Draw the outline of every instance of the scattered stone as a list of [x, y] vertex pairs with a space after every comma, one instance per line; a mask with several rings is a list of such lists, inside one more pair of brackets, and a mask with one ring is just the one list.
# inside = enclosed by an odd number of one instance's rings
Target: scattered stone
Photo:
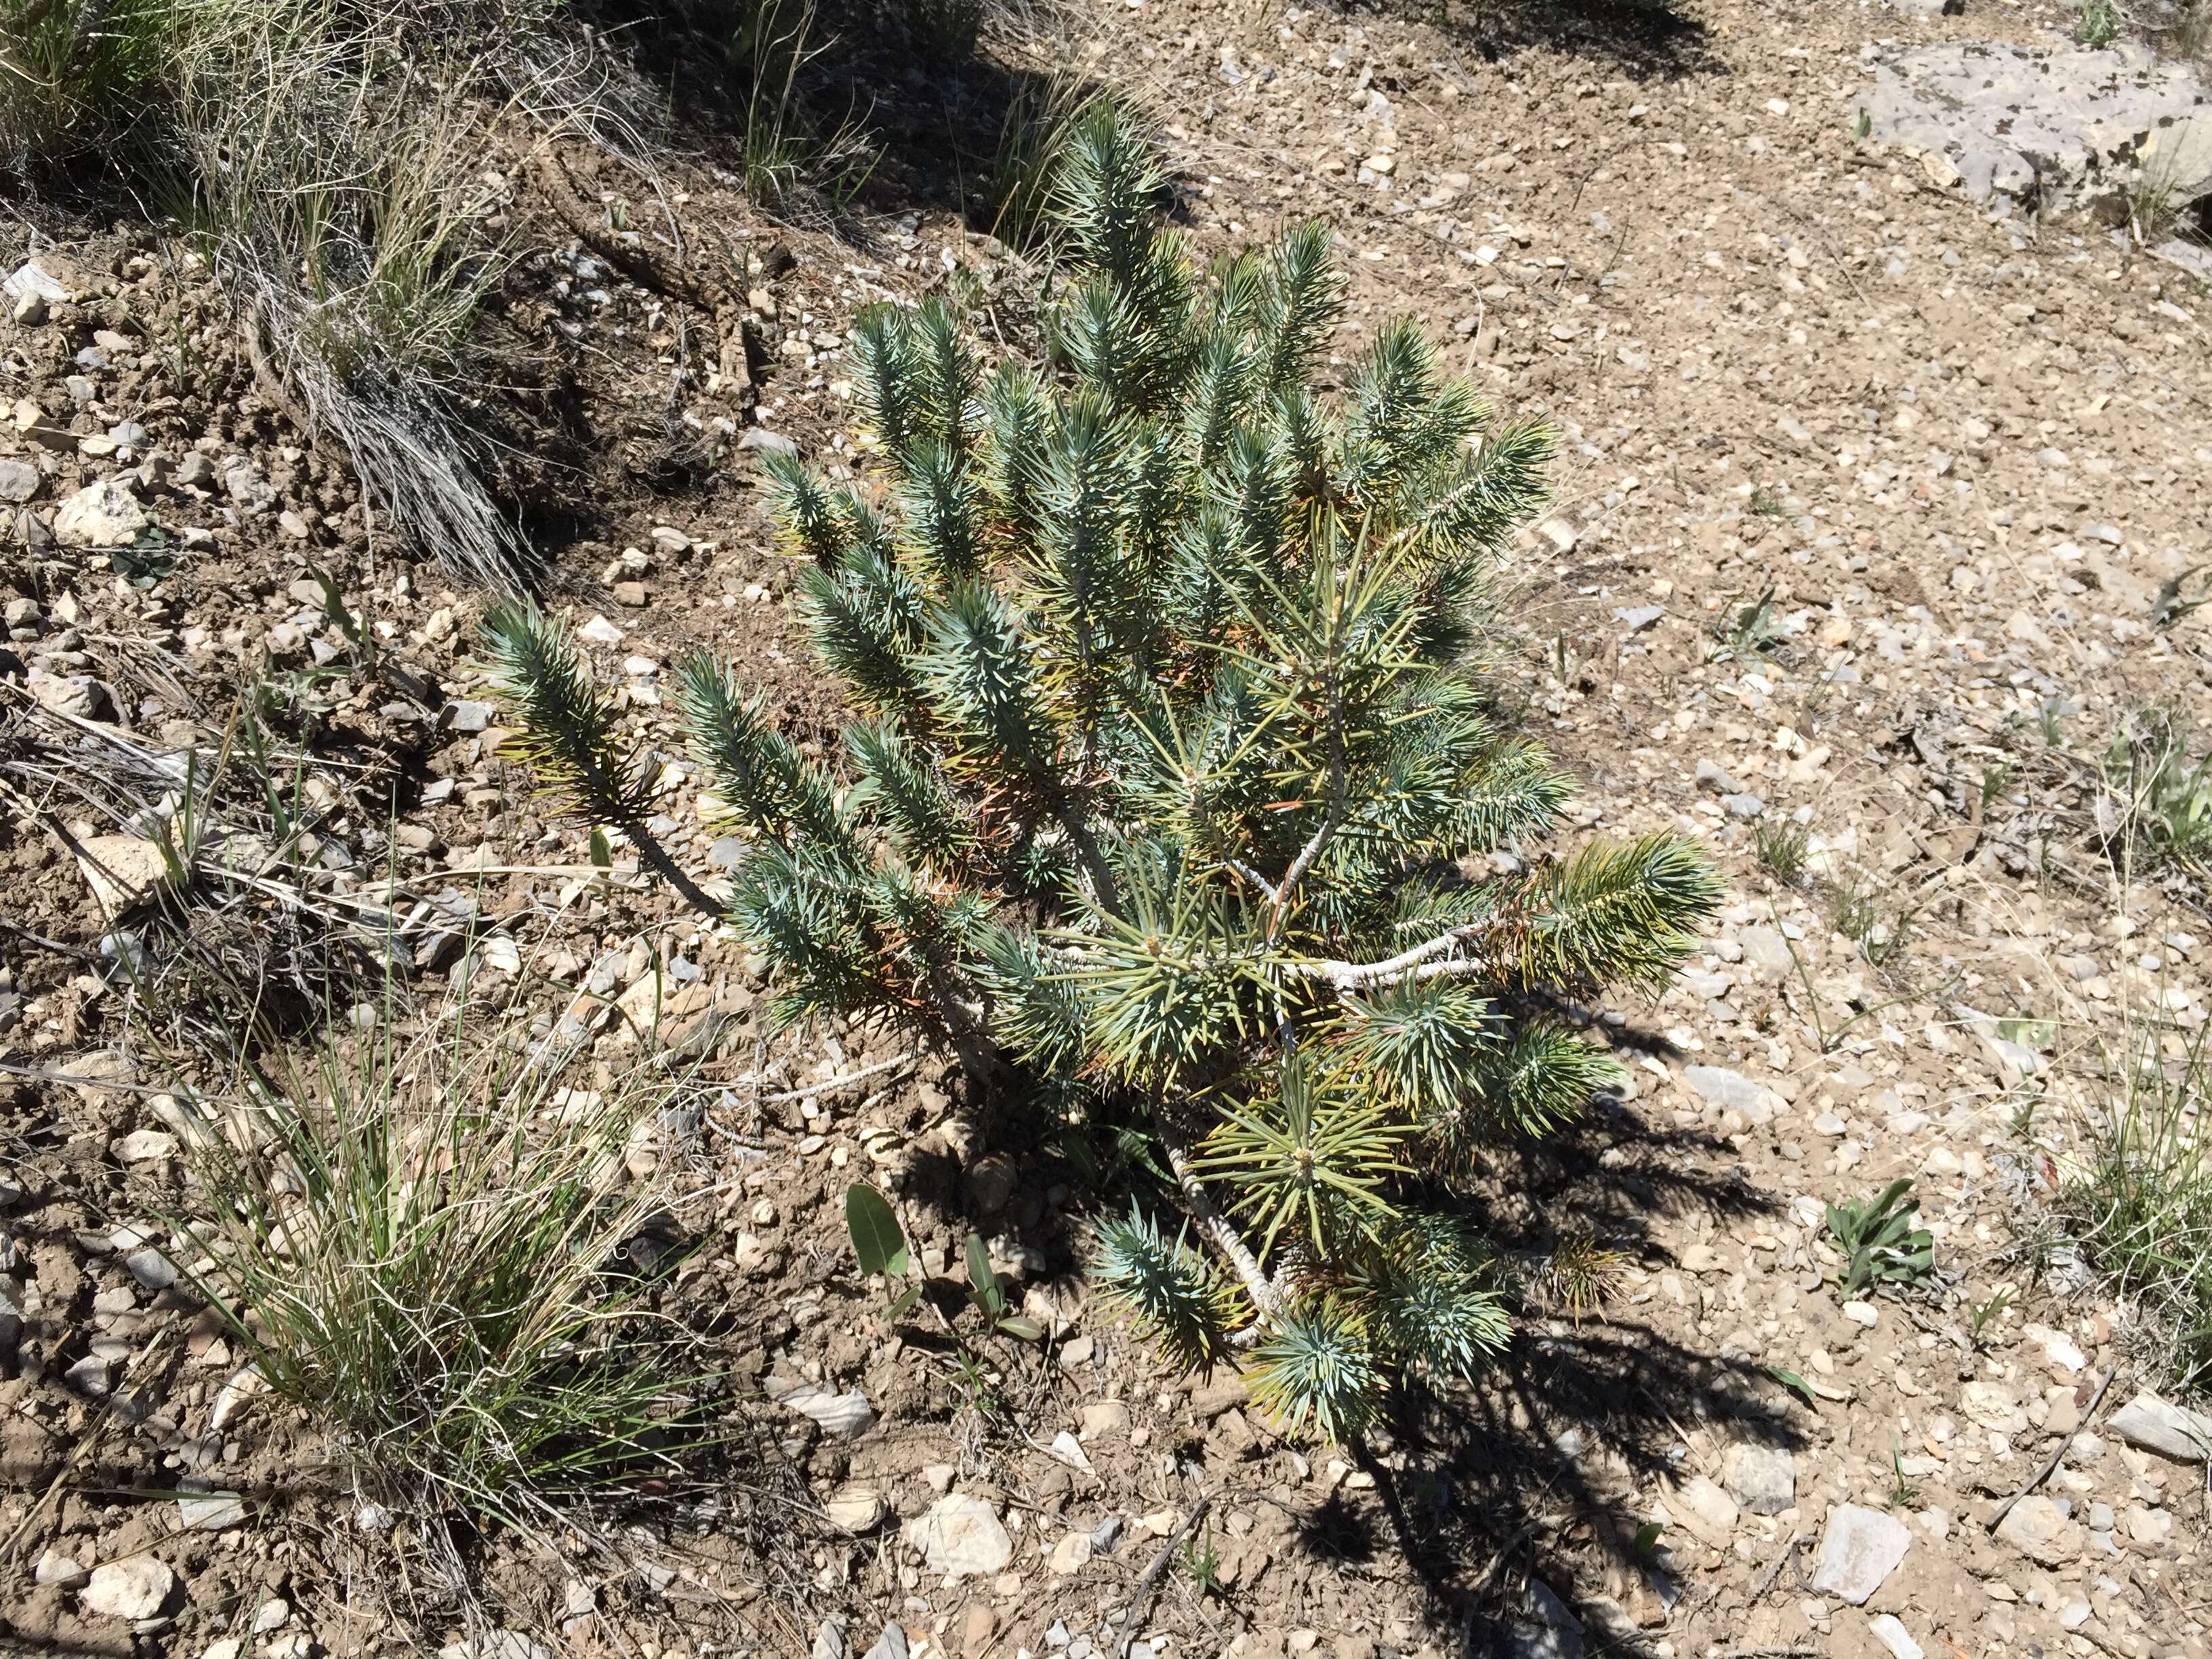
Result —
[[2133, 1542], [2154, 1549], [2163, 1546], [2170, 1540], [2172, 1520], [2171, 1513], [2163, 1507], [2152, 1508], [2139, 1504], [2130, 1506], [2126, 1513], [2128, 1534]]
[[1084, 1568], [1091, 1561], [1094, 1546], [1090, 1534], [1080, 1532], [1071, 1531], [1061, 1537], [1054, 1547], [1048, 1559], [1048, 1571], [1054, 1577], [1065, 1577]]
[[1742, 787], [1733, 775], [1716, 763], [1709, 760], [1699, 760], [1695, 769], [1695, 781], [1698, 787], [1718, 795], [1726, 796], [1742, 793]]
[[1761, 1515], [1777, 1515], [1796, 1504], [1796, 1468], [1794, 1457], [1784, 1449], [1754, 1443], [1731, 1445], [1723, 1461], [1723, 1480], [1727, 1491], [1745, 1510]]
[[864, 1393], [857, 1390], [835, 1395], [817, 1387], [802, 1387], [783, 1396], [781, 1404], [810, 1418], [835, 1438], [852, 1441], [866, 1432], [877, 1421], [877, 1414]]
[[2212, 1458], [2212, 1417], [2166, 1401], [2153, 1392], [2142, 1391], [2111, 1416], [2108, 1427], [2129, 1444], [2181, 1462], [2201, 1463]]
[[452, 732], [465, 734], [479, 733], [489, 728], [495, 721], [498, 712], [494, 705], [479, 701], [455, 700], [447, 705], [444, 713], [445, 722]]
[[[1540, 1578], [1531, 1577], [1527, 1583], [1522, 1597], [1522, 1611], [1534, 1623], [1515, 1625], [1509, 1629], [1503, 1651], [1509, 1659], [1584, 1659], [1588, 1648], [1582, 1625], [1557, 1594]], [[1347, 1653], [1346, 1642], [1340, 1638], [1334, 1649], [1339, 1656]], [[1371, 1643], [1366, 1651], [1374, 1652]]]
[[112, 481], [103, 480], [77, 491], [63, 502], [56, 513], [52, 531], [62, 545], [88, 549], [129, 547], [154, 523], [151, 516], [127, 489]]
[[1738, 1524], [1740, 1514], [1736, 1502], [1716, 1483], [1700, 1474], [1686, 1480], [1668, 1495], [1668, 1507], [1679, 1514], [1686, 1527], [1705, 1541], [1723, 1547]]
[[124, 1266], [139, 1285], [146, 1290], [158, 1291], [168, 1288], [176, 1282], [179, 1273], [174, 1264], [158, 1250], [147, 1248], [131, 1252], [124, 1257]]
[[1877, 1640], [1897, 1659], [1924, 1659], [1924, 1650], [1910, 1634], [1901, 1621], [1893, 1614], [1883, 1613], [1874, 1617], [1869, 1621], [1870, 1630]]
[[965, 1182], [967, 1195], [980, 1214], [987, 1216], [998, 1214], [1011, 1199], [1018, 1183], [1018, 1175], [1011, 1160], [997, 1153], [981, 1159], [967, 1173]]
[[799, 452], [799, 445], [787, 435], [754, 425], [746, 428], [738, 439], [738, 450], [773, 454], [796, 455]]
[[174, 1156], [179, 1148], [174, 1134], [161, 1130], [139, 1129], [122, 1137], [113, 1146], [117, 1156], [126, 1164], [149, 1162]]
[[186, 1529], [220, 1533], [244, 1524], [249, 1516], [243, 1497], [236, 1492], [221, 1492], [180, 1498], [177, 1502], [181, 1524]]
[[922, 1516], [908, 1523], [903, 1532], [908, 1542], [922, 1553], [930, 1571], [959, 1577], [984, 1577], [1001, 1571], [1012, 1559], [1012, 1541], [990, 1504], [971, 1495], [955, 1493], [939, 1499]]
[[1095, 1474], [1095, 1471], [1081, 1443], [1074, 1434], [1062, 1429], [1055, 1437], [1049, 1448], [1051, 1455], [1060, 1462], [1085, 1474]]
[[33, 1582], [40, 1586], [73, 1589], [82, 1587], [88, 1580], [90, 1574], [75, 1559], [50, 1547], [40, 1556], [33, 1569]]
[[27, 297], [34, 296], [50, 304], [66, 301], [70, 297], [70, 290], [34, 260], [27, 262], [0, 281], [0, 291], [11, 300], [19, 301]]
[[1705, 1066], [1688, 1066], [1681, 1072], [1681, 1082], [1691, 1092], [1725, 1110], [1737, 1110], [1753, 1127], [1764, 1125], [1786, 1109], [1786, 1103], [1775, 1091], [1755, 1083], [1739, 1072], [1727, 1068]]
[[1616, 619], [1632, 634], [1644, 631], [1654, 626], [1666, 613], [1663, 606], [1655, 605], [1638, 607], [1617, 608], [1613, 613]]
[[31, 700], [40, 707], [82, 721], [95, 721], [109, 713], [108, 689], [89, 675], [51, 675], [34, 663], [31, 667]]
[[1119, 1437], [1127, 1434], [1132, 1423], [1128, 1406], [1119, 1399], [1088, 1402], [1078, 1409], [1079, 1422], [1083, 1437], [1089, 1439], [1104, 1439]]
[[1729, 816], [1741, 821], [1751, 821], [1761, 817], [1766, 810], [1766, 805], [1763, 798], [1753, 793], [1743, 792], [1724, 795], [1721, 799], [1721, 804]]
[[1844, 1302], [1839, 1310], [1845, 1318], [1869, 1329], [1873, 1329], [1879, 1324], [1880, 1310], [1875, 1304], [1863, 1300], [1855, 1299]]
[[90, 836], [77, 843], [77, 866], [105, 916], [121, 915], [168, 878], [168, 860], [155, 843], [141, 836]]
[[890, 1508], [881, 1492], [872, 1486], [854, 1485], [843, 1487], [826, 1502], [823, 1511], [831, 1523], [849, 1533], [859, 1534], [871, 1532], [884, 1521]]
[[439, 1650], [439, 1659], [550, 1659], [550, 1650], [543, 1644], [521, 1632], [504, 1628], [491, 1630], [480, 1638], [448, 1644]]
[[909, 1644], [903, 1627], [895, 1621], [887, 1621], [864, 1659], [909, 1659]]
[[230, 1377], [217, 1392], [209, 1419], [210, 1430], [220, 1431], [234, 1420], [252, 1398], [265, 1389], [265, 1380], [255, 1366], [248, 1366]]
[[1814, 1592], [1862, 1606], [1902, 1562], [1911, 1546], [1911, 1535], [1900, 1521], [1883, 1512], [1849, 1504], [1832, 1507], [1810, 1586]]
[[0, 502], [21, 505], [36, 497], [43, 483], [43, 478], [37, 467], [27, 462], [0, 458]]
[[1982, 1426], [2008, 1434], [2018, 1432], [2028, 1426], [2027, 1418], [2012, 1390], [1998, 1382], [1978, 1380], [1967, 1382], [1961, 1389], [1960, 1406], [1966, 1415]]
[[88, 1612], [116, 1619], [136, 1620], [155, 1618], [163, 1611], [176, 1587], [175, 1574], [167, 1564], [150, 1555], [138, 1555], [94, 1567], [80, 1598], [82, 1606]]
[[2037, 1492], [2015, 1502], [1996, 1529], [1996, 1535], [2040, 1565], [2055, 1568], [2068, 1565], [2077, 1560], [2087, 1543], [2086, 1528], [2071, 1519], [2069, 1509], [2061, 1502]]

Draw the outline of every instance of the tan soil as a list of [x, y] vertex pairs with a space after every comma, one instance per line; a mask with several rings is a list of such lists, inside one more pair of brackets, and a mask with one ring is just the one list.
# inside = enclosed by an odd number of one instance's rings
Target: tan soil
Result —
[[[1703, 837], [1735, 878], [1724, 925], [1657, 1006], [1605, 1016], [1635, 1080], [1561, 1143], [1500, 1152], [1485, 1218], [1504, 1246], [1534, 1250], [1578, 1235], [1627, 1253], [1625, 1278], [1601, 1318], [1530, 1313], [1511, 1357], [1473, 1397], [1409, 1415], [1365, 1470], [1331, 1449], [1281, 1442], [1229, 1377], [1176, 1380], [1133, 1335], [1085, 1305], [1079, 1183], [1018, 1113], [982, 1122], [939, 1062], [803, 1101], [761, 1099], [902, 1051], [896, 1038], [849, 1031], [765, 1048], [742, 950], [674, 912], [664, 895], [507, 867], [582, 867], [580, 836], [546, 818], [481, 739], [389, 714], [389, 687], [349, 684], [337, 716], [360, 747], [356, 822], [427, 832], [400, 838], [411, 889], [471, 892], [578, 984], [604, 958], [624, 986], [656, 952], [702, 970], [671, 1012], [678, 1036], [710, 1009], [730, 1015], [707, 1073], [721, 1132], [673, 1158], [691, 1227], [720, 1230], [680, 1285], [684, 1315], [749, 1389], [865, 1391], [882, 1421], [848, 1446], [765, 1404], [731, 1492], [612, 1512], [611, 1553], [492, 1540], [470, 1559], [508, 1627], [560, 1650], [801, 1653], [842, 1620], [856, 1656], [889, 1620], [937, 1650], [972, 1656], [1098, 1652], [1161, 1540], [1210, 1498], [1218, 1589], [1171, 1575], [1144, 1632], [1154, 1655], [1589, 1651], [1878, 1655], [1884, 1614], [1929, 1655], [2208, 1652], [2200, 1474], [2091, 1432], [2040, 1491], [2074, 1509], [2039, 1553], [1983, 1522], [2042, 1467], [2117, 1367], [2107, 1413], [2132, 1392], [2141, 1352], [2130, 1315], [2061, 1261], [2037, 1273], [2032, 1239], [2081, 1142], [2100, 1046], [2159, 1006], [2202, 1024], [2207, 920], [2185, 884], [2140, 882], [2124, 895], [2093, 829], [2099, 757], [2122, 714], [2149, 701], [2205, 708], [2208, 625], [2151, 623], [2160, 587], [2206, 557], [2203, 479], [2212, 462], [2205, 296], [2100, 228], [1993, 220], [1942, 188], [1912, 157], [1852, 137], [1860, 47], [1874, 38], [2048, 40], [2055, 16], [1700, 3], [1659, 36], [1564, 26], [1550, 39], [1478, 34], [1408, 15], [1178, 1], [1101, 7], [1095, 64], [1127, 79], [1165, 125], [1201, 253], [1322, 214], [1355, 274], [1348, 361], [1378, 319], [1403, 311], [1511, 410], [1550, 415], [1564, 433], [1557, 508], [1516, 551], [1521, 646], [1508, 672], [1534, 728], [1584, 780], [1585, 823], [1613, 832], [1683, 828]], [[196, 1534], [162, 1497], [230, 1373], [181, 1292], [135, 1287], [106, 1239], [116, 1221], [161, 1212], [174, 1161], [126, 1164], [119, 1143], [156, 1127], [146, 1095], [18, 1082], [9, 1112], [13, 1267], [33, 1293], [19, 1357], [0, 1364], [0, 1601], [21, 1640], [120, 1654], [135, 1641], [60, 1589], [33, 1586], [49, 1550], [90, 1565], [149, 1548], [179, 1571], [175, 1621], [134, 1639], [195, 1659], [270, 1594], [335, 1654], [429, 1642], [450, 1631], [383, 1626], [396, 1557], [298, 1425], [253, 1413], [217, 1443], [226, 1480], [263, 1501], [247, 1528]], [[147, 324], [136, 367], [100, 370], [100, 411], [76, 427], [137, 418], [173, 454], [242, 453], [304, 526], [163, 497], [164, 524], [215, 532], [150, 592], [65, 550], [11, 553], [3, 568], [46, 618], [18, 653], [55, 650], [65, 593], [89, 672], [113, 687], [124, 725], [158, 736], [166, 720], [216, 722], [313, 551], [353, 605], [453, 695], [479, 696], [465, 666], [476, 601], [371, 542], [344, 471], [289, 427], [223, 344], [214, 296], [109, 235], [58, 252], [105, 293], [34, 328], [0, 326], [13, 395], [75, 414], [63, 376], [120, 307]], [[580, 469], [561, 576], [623, 633], [599, 659], [668, 661], [701, 643], [732, 655], [804, 735], [831, 740], [838, 708], [776, 602], [786, 586], [740, 453], [662, 468], [672, 312], [610, 273], [532, 265], [509, 324], [538, 338], [557, 316], [599, 350], [568, 353], [552, 379]], [[876, 222], [869, 246], [779, 228], [702, 188], [690, 219], [791, 248], [755, 321], [767, 423], [830, 459], [848, 425], [839, 335], [860, 303], [952, 283], [1022, 338], [1024, 275], [940, 212]], [[902, 1205], [924, 1260], [958, 1261], [971, 1226], [1020, 1267], [1049, 1355], [1000, 1351], [1006, 1421], [953, 1411], [945, 1343], [888, 1334], [853, 1276], [836, 1205], [864, 1171], [903, 1182]], [[1820, 1207], [1911, 1175], [1936, 1236], [1940, 1282], [1923, 1293], [1846, 1310], [1833, 1288]], [[88, 965], [0, 939], [10, 1064], [82, 1066], [122, 1040], [120, 999]], [[1896, 1510], [1912, 1543], [1863, 1609], [1765, 1570], [1835, 1504]], [[48, 826], [10, 800], [0, 910], [17, 927], [93, 949], [101, 918]], [[1001, 1516], [1014, 1556], [1005, 1573], [949, 1584], [920, 1566], [897, 1524], [951, 1486]], [[1770, 818], [1808, 810], [1820, 880], [1777, 884], [1755, 861], [1752, 826], [1699, 785], [1711, 762]], [[77, 1396], [62, 1373], [96, 1336], [131, 1347], [135, 1425]], [[863, 1539], [775, 1504], [778, 1466], [816, 1498], [873, 1487], [896, 1518]], [[1794, 1465], [1794, 1503], [1765, 1515], [1721, 1497], [1752, 1444]], [[1909, 921], [1880, 965], [1832, 926], [1839, 884]], [[178, 384], [147, 321], [185, 305], [206, 365]], [[1727, 657], [1729, 617], [1764, 594], [1785, 638], [1768, 655]], [[2016, 1282], [2021, 1292], [1981, 1352], [1964, 1342], [1964, 1304]], [[44, 453], [40, 514], [113, 463]], [[694, 434], [745, 412], [701, 374], [682, 392]], [[686, 783], [666, 809], [693, 868], [711, 867]], [[1741, 1073], [1743, 1094], [1707, 1099], [1692, 1066]], [[665, 741], [665, 714], [629, 674], [641, 726]], [[392, 1597], [437, 1623], [453, 1606], [434, 1589]], [[149, 641], [180, 693], [162, 696], [143, 664]], [[1638, 1527], [1663, 1522], [1656, 1559], [1638, 1561]], [[1820, 1392], [1810, 1409], [1774, 1378], [1800, 1373]], [[1074, 1431], [1088, 1469], [1043, 1449]], [[566, 1582], [580, 1574], [595, 1610], [573, 1616]]]

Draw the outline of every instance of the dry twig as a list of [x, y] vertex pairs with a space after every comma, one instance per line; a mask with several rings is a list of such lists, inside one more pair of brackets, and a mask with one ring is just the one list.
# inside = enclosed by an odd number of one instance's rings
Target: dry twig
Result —
[[1116, 1659], [1126, 1659], [1138, 1632], [1149, 1617], [1167, 1571], [1176, 1552], [1209, 1512], [1212, 1500], [1209, 1496], [1201, 1498], [1188, 1516], [1154, 1555], [1135, 1587], [1115, 1652]]
[[[2049, 1459], [2033, 1476], [2001, 1505], [1985, 1524], [1986, 1530], [1993, 1534], [2005, 1517], [2017, 1504], [2046, 1480], [2057, 1468], [2074, 1437], [2070, 1434], [2060, 1437]], [[2109, 1370], [2081, 1417], [2080, 1429], [2086, 1429], [2093, 1419], [2099, 1406], [2118, 1373], [2118, 1366]]]

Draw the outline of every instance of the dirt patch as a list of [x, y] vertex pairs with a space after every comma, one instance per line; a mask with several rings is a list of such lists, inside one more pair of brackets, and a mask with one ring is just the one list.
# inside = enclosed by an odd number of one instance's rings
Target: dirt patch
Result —
[[[1510, 410], [1560, 422], [1559, 504], [1523, 550], [1525, 650], [1510, 683], [1533, 730], [1575, 759], [1585, 817], [1611, 831], [1673, 826], [1702, 836], [1738, 882], [1712, 947], [1657, 1005], [1601, 1018], [1633, 1087], [1542, 1149], [1501, 1152], [1484, 1220], [1510, 1249], [1584, 1235], [1629, 1259], [1601, 1318], [1537, 1312], [1489, 1385], [1448, 1407], [1424, 1403], [1376, 1443], [1374, 1466], [1285, 1442], [1225, 1374], [1182, 1381], [1091, 1304], [1081, 1280], [1086, 1187], [1018, 1113], [973, 1111], [941, 1063], [860, 1075], [904, 1046], [892, 1033], [830, 1030], [769, 1045], [741, 947], [679, 915], [532, 799], [471, 711], [476, 602], [373, 535], [345, 473], [259, 391], [185, 263], [146, 236], [85, 235], [37, 255], [72, 296], [36, 325], [0, 325], [11, 394], [40, 411], [3, 456], [36, 470], [35, 516], [149, 465], [131, 488], [170, 534], [160, 573], [87, 549], [11, 551], [11, 759], [29, 745], [32, 670], [100, 699], [81, 717], [173, 750], [222, 726], [237, 685], [338, 665], [316, 685], [362, 771], [344, 833], [388, 836], [355, 892], [397, 878], [452, 943], [421, 955], [422, 994], [471, 959], [489, 997], [528, 952], [567, 990], [609, 996], [680, 959], [686, 979], [667, 1035], [708, 1034], [697, 1142], [671, 1150], [687, 1229], [712, 1241], [679, 1284], [684, 1316], [757, 1398], [762, 1439], [720, 1488], [612, 1507], [560, 1560], [512, 1540], [473, 1540], [464, 1570], [495, 1590], [507, 1626], [552, 1646], [653, 1642], [660, 1650], [866, 1651], [888, 1620], [909, 1650], [1085, 1656], [1119, 1644], [1139, 1580], [1202, 1499], [1140, 1632], [1152, 1653], [1707, 1650], [2202, 1653], [2199, 1474], [2079, 1419], [2132, 1394], [2130, 1316], [2033, 1244], [2120, 1009], [2204, 1018], [2201, 896], [2184, 884], [2125, 890], [2094, 832], [2104, 738], [2144, 701], [2202, 702], [2203, 614], [2160, 626], [2159, 596], [2203, 560], [2199, 479], [2211, 457], [2203, 295], [2088, 224], [1991, 221], [1908, 155], [1855, 135], [1868, 25], [1858, 15], [1707, 5], [1655, 43], [1515, 40], [1382, 11], [1261, 16], [1188, 3], [1115, 8], [1109, 64], [1159, 113], [1184, 183], [1182, 209], [1206, 252], [1240, 246], [1287, 217], [1330, 216], [1349, 246], [1347, 361], [1384, 315], [1411, 310]], [[278, 1626], [335, 1653], [464, 1636], [455, 1598], [434, 1583], [395, 1596], [418, 1635], [387, 1632], [367, 1584], [399, 1582], [393, 1534], [365, 1525], [327, 1449], [261, 1412], [211, 1425], [231, 1361], [175, 1288], [150, 1291], [116, 1229], [182, 1199], [151, 1078], [98, 1071], [106, 1087], [17, 1079], [2, 1273], [23, 1332], [3, 1366], [8, 1618], [17, 1639], [200, 1655], [280, 1596]], [[676, 757], [660, 676], [684, 649], [733, 655], [795, 733], [829, 744], [840, 716], [780, 604], [789, 568], [771, 552], [743, 434], [784, 434], [832, 470], [853, 465], [842, 355], [859, 305], [952, 291], [1020, 345], [1035, 276], [939, 204], [864, 220], [863, 240], [752, 216], [710, 173], [675, 211], [741, 285], [755, 423], [671, 300], [547, 222], [517, 274], [504, 323], [544, 362], [517, 496], [558, 554], [559, 580], [643, 737]], [[7, 1063], [90, 1077], [129, 1033], [121, 993], [101, 960], [107, 929], [51, 822], [97, 828], [64, 783], [11, 777], [0, 909]], [[836, 1206], [869, 1173], [897, 1197], [948, 1315], [971, 1227], [1054, 1335], [992, 1350], [1000, 1416], [968, 1409], [945, 1344], [892, 1333], [854, 1277]], [[1861, 1303], [1825, 1254], [1826, 1204], [1915, 1176], [1941, 1276], [1921, 1295]], [[34, 1572], [150, 1553], [174, 1569], [179, 1599], [140, 1631]], [[1906, 1548], [1862, 1606], [1810, 1583], [1846, 1506], [1896, 1516]], [[905, 1529], [948, 1495], [975, 1498], [1005, 1535], [1004, 1565], [951, 1582]], [[173, 1497], [211, 1439], [208, 1471], [255, 1500], [246, 1525], [181, 1531]], [[348, 657], [308, 565], [328, 571], [420, 702]], [[1820, 885], [1778, 881], [1761, 868], [1759, 825], [1802, 814]], [[876, 1422], [849, 1443], [776, 1401], [809, 1389], [866, 1395]], [[1983, 1524], [2054, 1451], [2043, 1532]], [[690, 868], [714, 868], [714, 844], [672, 775], [662, 808]], [[1984, 33], [1990, 18], [1885, 18], [1912, 46]], [[592, 180], [641, 221], [659, 209], [618, 176]], [[2018, 1287], [1977, 1346], [1966, 1312]], [[1874, 913], [1859, 937], [1838, 929], [1838, 889]]]

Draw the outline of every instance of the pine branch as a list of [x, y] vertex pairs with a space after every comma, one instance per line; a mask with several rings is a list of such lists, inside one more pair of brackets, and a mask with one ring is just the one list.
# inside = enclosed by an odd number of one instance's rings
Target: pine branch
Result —
[[1158, 1101], [1154, 1102], [1153, 1125], [1185, 1205], [1201, 1232], [1231, 1266], [1244, 1288], [1262, 1325], [1272, 1325], [1280, 1319], [1284, 1308], [1280, 1293], [1269, 1280], [1255, 1254], [1215, 1204], [1193, 1171], [1188, 1148]]
[[1456, 956], [1449, 954], [1503, 933], [1510, 924], [1494, 918], [1457, 926], [1382, 962], [1361, 963], [1322, 959], [1292, 960], [1273, 963], [1273, 972], [1291, 979], [1322, 980], [1340, 994], [1371, 992], [1395, 986], [1439, 978], [1459, 979], [1477, 977], [1497, 969], [1497, 961], [1487, 956]]
[[495, 606], [481, 624], [492, 682], [505, 696], [521, 728], [523, 757], [566, 796], [569, 811], [619, 830], [636, 849], [641, 860], [699, 913], [720, 919], [722, 908], [678, 865], [647, 825], [651, 783], [637, 757], [618, 738], [616, 706], [594, 682], [588, 666], [558, 619], [546, 617], [532, 602]]

